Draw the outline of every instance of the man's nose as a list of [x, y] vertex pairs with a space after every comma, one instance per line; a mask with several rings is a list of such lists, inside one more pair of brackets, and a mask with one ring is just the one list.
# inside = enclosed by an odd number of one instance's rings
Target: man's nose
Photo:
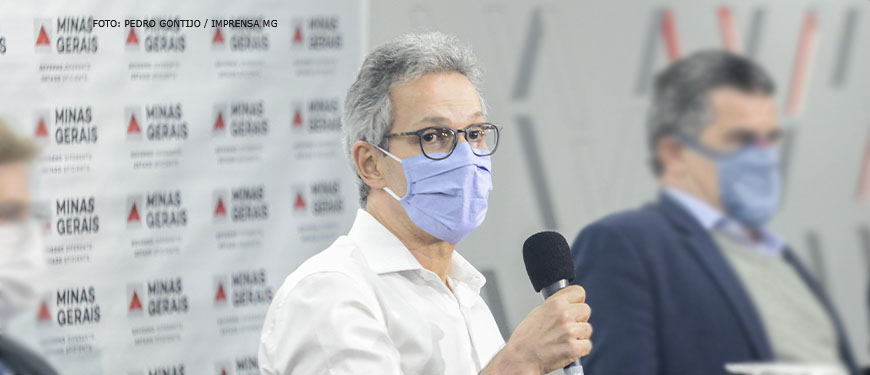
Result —
[[457, 144], [467, 141], [465, 137], [465, 133], [463, 132], [458, 132], [457, 135]]

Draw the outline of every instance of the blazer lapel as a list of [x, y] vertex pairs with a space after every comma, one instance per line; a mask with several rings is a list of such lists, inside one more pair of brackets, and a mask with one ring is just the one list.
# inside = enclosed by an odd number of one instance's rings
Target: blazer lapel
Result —
[[851, 373], [858, 373], [857, 364], [852, 353], [851, 349], [844, 327], [831, 302], [821, 287], [790, 248], [786, 248], [783, 254], [786, 261], [792, 265], [820, 302], [829, 316], [834, 325], [838, 335], [840, 353], [843, 360], [849, 368]]
[[739, 279], [710, 236], [685, 209], [666, 195], [662, 194], [659, 201], [659, 206], [665, 215], [681, 232], [684, 244], [707, 272], [713, 279], [739, 321], [754, 353], [756, 353], [758, 360], [773, 360], [773, 354], [761, 321], [750, 298]]

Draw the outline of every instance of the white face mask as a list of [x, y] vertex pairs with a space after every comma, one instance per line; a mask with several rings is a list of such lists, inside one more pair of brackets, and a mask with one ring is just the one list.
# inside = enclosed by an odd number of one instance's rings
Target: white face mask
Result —
[[26, 222], [9, 224], [0, 224], [0, 329], [13, 317], [36, 303], [40, 291], [40, 281], [45, 265], [43, 244], [39, 226], [35, 221], [31, 220]]

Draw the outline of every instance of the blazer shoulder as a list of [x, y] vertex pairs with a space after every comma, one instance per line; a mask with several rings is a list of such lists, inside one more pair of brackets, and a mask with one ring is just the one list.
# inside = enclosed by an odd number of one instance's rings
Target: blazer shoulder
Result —
[[630, 248], [635, 252], [641, 253], [651, 251], [657, 246], [649, 246], [649, 245], [661, 243], [663, 239], [670, 231], [666, 223], [667, 219], [661, 211], [657, 208], [656, 204], [650, 203], [638, 208], [623, 211], [611, 214], [593, 222], [584, 227], [577, 236], [572, 246], [572, 251], [578, 253], [582, 249], [600, 247], [592, 244], [610, 244], [620, 247]]
[[667, 218], [657, 209], [655, 204], [650, 203], [638, 208], [617, 212], [606, 216], [587, 225], [580, 233], [581, 237], [586, 232], [608, 231], [618, 233], [628, 237], [634, 237], [636, 234], [651, 231], [659, 231]]

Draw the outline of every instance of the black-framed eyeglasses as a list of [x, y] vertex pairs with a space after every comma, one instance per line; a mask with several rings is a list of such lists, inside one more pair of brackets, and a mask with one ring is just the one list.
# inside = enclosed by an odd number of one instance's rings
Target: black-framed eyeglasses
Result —
[[475, 155], [480, 156], [490, 156], [497, 150], [501, 126], [491, 123], [476, 123], [459, 130], [444, 126], [436, 126], [424, 128], [416, 131], [386, 134], [386, 138], [416, 135], [423, 153], [428, 158], [434, 160], [441, 160], [450, 156], [458, 143], [458, 133], [465, 133], [465, 138]]

